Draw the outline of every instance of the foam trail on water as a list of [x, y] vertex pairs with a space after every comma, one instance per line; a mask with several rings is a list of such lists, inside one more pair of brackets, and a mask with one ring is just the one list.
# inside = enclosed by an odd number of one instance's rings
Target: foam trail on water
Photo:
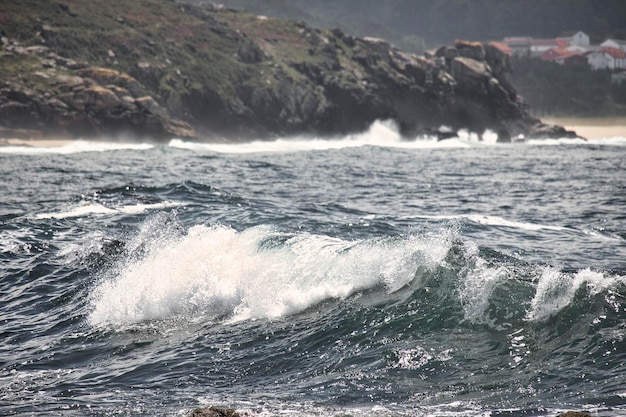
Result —
[[138, 214], [149, 210], [153, 210], [177, 207], [181, 205], [180, 203], [167, 202], [148, 204], [139, 204], [127, 205], [115, 208], [110, 208], [98, 203], [86, 201], [87, 202], [82, 202], [76, 206], [66, 211], [58, 212], [51, 212], [41, 213], [35, 216], [36, 219], [61, 219], [81, 217], [93, 215], [131, 214]]
[[105, 152], [121, 150], [145, 150], [152, 149], [155, 145], [138, 143], [110, 142], [79, 140], [71, 140], [65, 141], [61, 146], [56, 146], [46, 145], [46, 140], [34, 142], [37, 145], [15, 146], [0, 146], [0, 154], [32, 155], [45, 154], [72, 154], [86, 152]]
[[88, 321], [96, 327], [121, 328], [143, 322], [176, 317], [193, 320], [200, 319], [237, 321], [258, 318], [277, 318], [296, 313], [327, 299], [343, 299], [359, 291], [383, 285], [390, 293], [413, 281], [417, 268], [433, 269], [442, 263], [450, 247], [451, 236], [389, 238], [358, 241], [349, 241], [305, 233], [285, 234], [266, 226], [255, 227], [241, 232], [222, 226], [200, 226], [191, 227], [185, 235], [170, 239], [155, 239], [149, 243], [147, 254], [139, 259], [127, 259], [109, 279], [102, 280], [92, 293], [93, 308]]

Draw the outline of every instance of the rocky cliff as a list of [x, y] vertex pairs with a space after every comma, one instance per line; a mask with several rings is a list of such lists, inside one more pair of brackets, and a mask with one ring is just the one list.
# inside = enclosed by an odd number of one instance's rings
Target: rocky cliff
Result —
[[393, 119], [407, 138], [435, 133], [443, 124], [453, 130], [464, 128], [481, 134], [486, 128], [497, 132], [502, 141], [515, 136], [574, 136], [560, 127], [544, 125], [532, 116], [505, 76], [511, 70], [508, 57], [490, 45], [460, 41], [424, 56], [406, 54], [381, 40], [355, 38], [337, 30], [318, 30], [301, 23], [255, 16], [211, 5], [189, 6], [170, 0], [146, 0], [138, 3], [119, 0], [22, 0], [15, 2], [0, 0], [1, 45], [0, 54], [0, 134], [26, 137], [41, 136], [96, 137], [111, 136], [163, 139], [174, 137], [231, 140], [241, 140], [299, 134], [330, 136], [365, 130], [374, 120]]

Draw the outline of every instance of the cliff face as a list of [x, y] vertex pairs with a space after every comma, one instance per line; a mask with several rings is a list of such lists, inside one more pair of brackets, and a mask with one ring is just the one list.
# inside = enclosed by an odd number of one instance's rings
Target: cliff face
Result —
[[127, 2], [120, 0], [22, 0], [18, 2], [0, 1], [2, 40], [0, 68], [4, 76], [0, 86], [0, 126], [16, 135], [60, 135], [78, 137], [122, 135], [160, 139], [179, 137], [239, 140], [296, 134], [335, 135], [364, 130], [376, 119], [394, 119], [407, 137], [435, 132], [442, 124], [455, 129], [465, 128], [479, 133], [488, 128], [498, 132], [504, 141], [514, 135], [567, 135], [561, 128], [545, 126], [532, 117], [504, 76], [511, 69], [507, 57], [489, 45], [459, 41], [455, 46], [440, 48], [435, 55], [419, 56], [404, 53], [379, 40], [354, 38], [336, 30], [321, 31], [299, 23], [256, 16], [212, 6], [187, 6], [168, 0], [150, 0]]

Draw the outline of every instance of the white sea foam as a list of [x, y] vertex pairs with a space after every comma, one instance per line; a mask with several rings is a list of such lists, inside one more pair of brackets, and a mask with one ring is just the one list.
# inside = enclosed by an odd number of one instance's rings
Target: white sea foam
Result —
[[[358, 241], [349, 241], [305, 233], [286, 235], [267, 227], [256, 227], [240, 232], [224, 226], [194, 226], [185, 235], [174, 238], [157, 238], [149, 242], [148, 254], [140, 259], [128, 259], [111, 277], [102, 280], [93, 293], [93, 311], [88, 319], [94, 326], [119, 328], [147, 321], [181, 317], [215, 320], [225, 319], [236, 321], [258, 318], [277, 318], [296, 313], [327, 299], [343, 299], [359, 291], [382, 285], [391, 293], [413, 281], [418, 267], [432, 269], [442, 262], [450, 247], [450, 236], [423, 237], [411, 236], [405, 238]], [[146, 241], [150, 233], [144, 232], [140, 240]]]
[[478, 256], [479, 249], [477, 244], [470, 242], [466, 242], [465, 247], [470, 263], [463, 278], [459, 294], [461, 304], [463, 308], [465, 320], [475, 324], [488, 322], [487, 314], [491, 296], [498, 285], [508, 278], [508, 271], [505, 266], [493, 267], [488, 265], [486, 261]]
[[390, 121], [375, 121], [366, 132], [333, 139], [327, 139], [311, 137], [301, 137], [283, 138], [271, 141], [256, 141], [245, 143], [238, 143], [228, 144], [188, 142], [177, 139], [170, 141], [169, 147], [199, 151], [207, 151], [221, 153], [243, 154], [250, 153], [280, 153], [306, 151], [333, 150], [369, 146], [411, 149], [452, 148], [482, 146], [495, 144], [495, 135], [490, 132], [486, 133], [484, 142], [479, 142], [477, 136], [464, 131], [458, 132], [460, 137], [439, 141], [434, 137], [421, 137], [410, 140], [403, 138], [395, 124]]
[[149, 204], [136, 204], [123, 206], [114, 208], [110, 208], [98, 203], [89, 201], [84, 201], [66, 211], [56, 212], [49, 212], [41, 213], [35, 216], [36, 219], [60, 219], [82, 217], [93, 215], [132, 214], [139, 214], [151, 210], [155, 210], [180, 206], [180, 203], [168, 202]]
[[513, 228], [532, 231], [544, 230], [563, 231], [573, 230], [560, 226], [547, 225], [510, 220], [497, 216], [482, 215], [478, 214], [474, 214], [472, 215], [424, 215], [412, 216], [411, 218], [421, 219], [442, 220], [460, 220], [464, 219], [478, 224]]
[[150, 144], [114, 142], [77, 140], [65, 142], [62, 146], [46, 146], [46, 141], [38, 141], [36, 146], [31, 145], [23, 146], [0, 146], [0, 154], [13, 154], [26, 155], [49, 154], [72, 154], [86, 152], [102, 152], [122, 150], [145, 150], [153, 148], [155, 146]]
[[623, 285], [626, 284], [624, 277], [614, 276], [607, 276], [603, 273], [585, 269], [573, 274], [568, 274], [551, 267], [546, 267], [541, 274], [536, 285], [536, 292], [527, 315], [528, 321], [543, 321], [556, 314], [570, 305], [573, 301], [578, 291], [584, 288], [590, 297], [615, 287], [619, 284]]

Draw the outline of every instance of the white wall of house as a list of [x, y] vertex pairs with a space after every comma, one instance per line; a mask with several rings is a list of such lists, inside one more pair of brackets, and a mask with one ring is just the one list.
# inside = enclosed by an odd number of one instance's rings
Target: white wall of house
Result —
[[590, 38], [588, 35], [581, 31], [579, 31], [571, 37], [570, 43], [573, 45], [577, 45], [580, 46], [585, 47], [590, 45]]
[[601, 43], [600, 46], [605, 48], [607, 47], [612, 48], [616, 48], [621, 49], [621, 48], [620, 44], [616, 41], [612, 39], [608, 39]]
[[559, 46], [555, 43], [556, 44], [546, 45], [531, 45], [530, 50], [530, 55], [535, 57], [540, 56], [551, 49], [556, 48]]
[[574, 51], [578, 52], [583, 53], [587, 52], [591, 50], [591, 47], [587, 46], [582, 46], [574, 44], [571, 44], [570, 46], [566, 48], [567, 50]]
[[610, 68], [612, 64], [611, 60], [612, 60], [611, 56], [604, 52], [597, 51], [599, 52], [594, 52], [588, 55], [588, 61], [591, 68], [595, 70]]
[[602, 44], [601, 42], [600, 47], [607, 47], [620, 49], [626, 52], [626, 41], [620, 40], [611, 39], [607, 39]]

